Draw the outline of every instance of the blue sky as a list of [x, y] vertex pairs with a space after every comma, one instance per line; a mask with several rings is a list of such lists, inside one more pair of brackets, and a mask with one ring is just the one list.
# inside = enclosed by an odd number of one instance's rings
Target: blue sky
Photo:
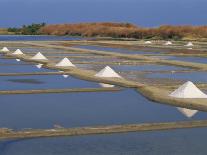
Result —
[[40, 22], [44, 22], [52, 24], [57, 23], [68, 23], [91, 22], [100, 22], [104, 21], [115, 22], [130, 22], [142, 26], [146, 26], [150, 27], [157, 26], [165, 24], [172, 24], [177, 25], [184, 24], [203, 25], [207, 24], [206, 16], [207, 12], [207, 0], [0, 0], [0, 27], [7, 27], [20, 26], [24, 24], [36, 23]]

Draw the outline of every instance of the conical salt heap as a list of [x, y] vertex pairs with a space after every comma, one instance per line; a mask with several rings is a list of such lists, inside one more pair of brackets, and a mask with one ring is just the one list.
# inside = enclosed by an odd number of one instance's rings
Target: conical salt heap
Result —
[[[113, 69], [108, 66], [107, 66], [95, 75], [97, 77], [103, 77], [107, 78], [111, 77], [122, 78], [121, 76], [116, 73]], [[111, 88], [115, 86], [113, 85], [103, 83], [99, 83], [102, 87]]]
[[153, 42], [149, 41], [146, 41], [145, 44], [151, 44]]
[[189, 81], [185, 83], [177, 89], [170, 94], [169, 96], [176, 98], [207, 98], [207, 95], [205, 94], [190, 81]]
[[194, 46], [192, 42], [188, 42], [188, 44], [184, 45], [188, 47]]
[[185, 116], [189, 118], [193, 117], [198, 111], [199, 110], [194, 110], [183, 108], [177, 108], [178, 110], [179, 111]]
[[48, 60], [42, 53], [38, 52], [36, 55], [31, 58], [31, 59], [36, 60]]
[[112, 77], [121, 78], [121, 76], [116, 73], [113, 69], [108, 66], [107, 66], [95, 75], [97, 77], [108, 77], [106, 78]]
[[54, 66], [63, 67], [75, 67], [75, 65], [71, 63], [71, 61], [67, 58], [62, 59], [59, 63], [58, 63]]
[[168, 41], [163, 45], [172, 45], [172, 42]]
[[11, 54], [18, 55], [22, 55], [24, 53], [19, 49], [16, 50], [16, 51]]
[[9, 52], [9, 49], [6, 47], [4, 47], [0, 50], [3, 52]]

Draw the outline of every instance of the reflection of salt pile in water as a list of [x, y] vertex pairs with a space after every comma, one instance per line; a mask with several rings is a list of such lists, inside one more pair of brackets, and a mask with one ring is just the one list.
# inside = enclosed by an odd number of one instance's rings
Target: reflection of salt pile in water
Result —
[[38, 52], [38, 53], [30, 59], [34, 60], [48, 60], [42, 53]]
[[172, 45], [172, 42], [168, 41], [163, 45]]
[[35, 66], [39, 69], [42, 68], [43, 64], [39, 64]]
[[189, 43], [184, 46], [190, 47], [194, 46], [192, 42], [187, 42]]
[[20, 59], [16, 59], [17, 63], [18, 62], [22, 61]]
[[151, 44], [153, 42], [149, 41], [146, 41], [145, 44]]
[[62, 59], [59, 63], [58, 63], [54, 66], [63, 67], [75, 67], [74, 63], [73, 65], [72, 62], [67, 58]]
[[207, 95], [205, 94], [192, 83], [192, 82], [189, 81], [185, 83], [177, 89], [170, 94], [169, 96], [176, 98], [207, 98]]
[[[63, 74], [64, 79], [65, 78], [68, 78], [69, 76], [70, 75]], [[65, 72], [63, 71], [58, 71], [61, 72]]]
[[184, 108], [177, 108], [182, 114], [189, 118], [193, 117], [198, 111], [199, 110], [192, 110]]
[[[95, 76], [97, 77], [112, 78], [123, 78], [118, 74], [113, 70], [113, 69], [108, 66], [105, 67], [105, 68], [98, 72]], [[114, 87], [114, 85], [100, 83], [101, 86], [104, 87]]]
[[9, 49], [7, 47], [3, 47], [0, 51], [5, 52], [9, 52]]
[[11, 54], [18, 55], [22, 55], [24, 53], [19, 49], [16, 50], [16, 51]]

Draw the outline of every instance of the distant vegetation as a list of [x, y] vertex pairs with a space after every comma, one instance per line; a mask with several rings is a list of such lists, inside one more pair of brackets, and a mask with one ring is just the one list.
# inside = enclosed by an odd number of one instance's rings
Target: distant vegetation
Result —
[[4, 35], [15, 34], [12, 32], [8, 32], [8, 29], [6, 28], [0, 28], [0, 35]]
[[40, 33], [40, 29], [46, 25], [45, 23], [40, 23], [42, 24], [34, 24], [28, 25], [24, 25], [20, 28], [8, 28], [8, 32], [12, 32], [16, 34], [29, 35], [39, 35]]
[[68, 35], [72, 36], [91, 37], [101, 37], [124, 38], [147, 39], [170, 39], [174, 40], [191, 39], [191, 40], [196, 39], [200, 39], [207, 38], [207, 26], [176, 26], [166, 25], [154, 28], [147, 28], [139, 27], [135, 25], [128, 23], [90, 23], [68, 24], [46, 25], [47, 24], [43, 23], [39, 24], [24, 25], [20, 28], [8, 28], [8, 33], [20, 34], [27, 35], [37, 35], [41, 34], [48, 35]]
[[51, 25], [47, 25], [43, 27], [40, 29], [40, 33], [44, 34], [53, 35], [69, 35], [73, 36], [92, 37], [103, 37], [124, 38], [149, 39], [169, 39], [178, 40], [188, 38], [188, 39], [203, 38], [207, 38], [207, 26], [174, 26], [166, 25], [155, 28], [144, 28], [136, 26], [132, 24], [126, 23], [81, 23], [79, 24], [67, 24]]

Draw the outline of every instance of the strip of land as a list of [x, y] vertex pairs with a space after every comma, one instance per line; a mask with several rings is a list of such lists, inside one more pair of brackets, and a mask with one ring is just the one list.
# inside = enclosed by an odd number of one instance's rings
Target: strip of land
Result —
[[70, 93], [87, 92], [104, 92], [111, 91], [109, 92], [114, 91], [119, 91], [122, 89], [120, 88], [115, 87], [113, 88], [74, 88], [58, 89], [48, 89], [32, 90], [2, 90], [0, 91], [0, 95], [4, 95], [21, 94], [37, 94], [54, 93]]
[[5, 128], [0, 129], [0, 139], [21, 139], [30, 138], [47, 137], [68, 136], [93, 135], [91, 134], [109, 134], [116, 133], [137, 132], [149, 131], [170, 130], [175, 129], [194, 128], [207, 127], [207, 120], [199, 120], [197, 121], [188, 121], [176, 122], [156, 123], [147, 123], [139, 124], [119, 125], [102, 126], [88, 127], [84, 127], [70, 128], [50, 129], [33, 129], [29, 130], [15, 131]]

